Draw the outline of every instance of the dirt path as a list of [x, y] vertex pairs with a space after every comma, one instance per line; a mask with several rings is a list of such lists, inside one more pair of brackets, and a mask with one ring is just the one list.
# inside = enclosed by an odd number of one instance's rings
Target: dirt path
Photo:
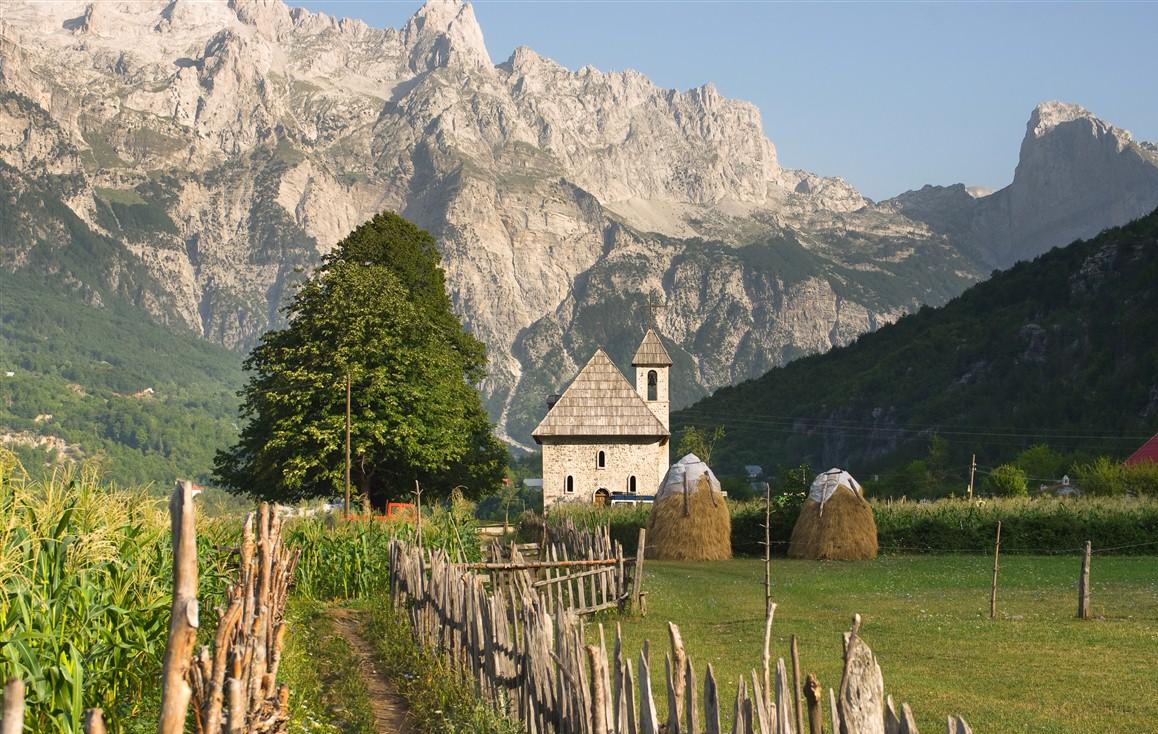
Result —
[[357, 613], [347, 609], [333, 608], [327, 611], [327, 615], [332, 621], [334, 629], [350, 646], [368, 690], [377, 730], [381, 734], [417, 734], [417, 729], [408, 721], [405, 701], [399, 696], [382, 673], [377, 669], [373, 647], [362, 634], [362, 619]]

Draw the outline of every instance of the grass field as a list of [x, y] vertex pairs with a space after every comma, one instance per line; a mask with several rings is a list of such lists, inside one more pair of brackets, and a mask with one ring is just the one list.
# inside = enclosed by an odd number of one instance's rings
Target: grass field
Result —
[[[798, 635], [803, 672], [816, 672], [824, 686], [838, 686], [841, 672], [841, 638], [854, 612], [863, 615], [862, 636], [873, 649], [883, 672], [886, 692], [911, 705], [923, 730], [943, 731], [946, 714], [962, 714], [979, 734], [1154, 731], [1158, 721], [1158, 564], [1154, 558], [1094, 556], [1091, 573], [1094, 620], [1075, 620], [1079, 558], [1014, 556], [1002, 559], [997, 621], [988, 619], [992, 558], [961, 556], [892, 556], [865, 563], [823, 563], [777, 559], [773, 564], [773, 597], [777, 604], [773, 654], [789, 660], [789, 635]], [[716, 563], [649, 563], [645, 575], [649, 616], [621, 621], [627, 651], [636, 658], [645, 637], [653, 642], [653, 667], [662, 673], [668, 620], [678, 623], [701, 682], [705, 664], [711, 662], [730, 706], [738, 677], [760, 666], [763, 632], [763, 563], [758, 560], [738, 560]]]

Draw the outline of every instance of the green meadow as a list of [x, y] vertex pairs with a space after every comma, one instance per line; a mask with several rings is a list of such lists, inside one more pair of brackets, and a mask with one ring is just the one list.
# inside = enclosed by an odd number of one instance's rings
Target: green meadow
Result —
[[[960, 555], [885, 556], [870, 562], [773, 561], [773, 598], [776, 603], [773, 657], [782, 656], [789, 664], [789, 636], [798, 636], [802, 674], [815, 672], [825, 687], [839, 687], [843, 631], [848, 631], [853, 613], [862, 615], [861, 636], [873, 650], [882, 669], [886, 693], [911, 705], [923, 731], [942, 731], [946, 714], [962, 715], [977, 732], [1046, 734], [1151, 731], [1158, 720], [1158, 665], [1158, 560], [1152, 557], [1093, 556], [1091, 579], [1094, 620], [1076, 620], [1078, 556], [1010, 556], [1001, 558], [997, 619], [988, 618], [993, 557]], [[669, 649], [667, 621], [677, 622], [702, 685], [705, 665], [713, 665], [729, 720], [738, 678], [760, 668], [763, 639], [763, 562], [745, 559], [711, 563], [648, 562], [645, 570], [648, 616], [621, 619], [626, 651], [636, 660], [644, 640], [651, 640], [655, 689], [662, 692], [663, 653]], [[606, 631], [609, 643], [614, 636], [614, 620]], [[666, 715], [666, 701], [660, 696], [661, 717]]]

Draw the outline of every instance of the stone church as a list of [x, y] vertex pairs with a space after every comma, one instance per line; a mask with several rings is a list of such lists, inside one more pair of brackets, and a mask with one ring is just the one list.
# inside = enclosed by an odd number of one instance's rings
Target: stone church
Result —
[[571, 501], [607, 505], [613, 496], [652, 496], [669, 467], [669, 372], [672, 361], [653, 330], [648, 330], [632, 361], [636, 376], [634, 388], [602, 349], [598, 349], [564, 392], [551, 406], [532, 436], [543, 448], [542, 462], [544, 511], [557, 503]]

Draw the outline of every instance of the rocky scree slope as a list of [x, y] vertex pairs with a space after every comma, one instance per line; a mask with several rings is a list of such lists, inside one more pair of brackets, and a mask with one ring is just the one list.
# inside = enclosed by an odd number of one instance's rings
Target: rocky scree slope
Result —
[[989, 261], [981, 234], [971, 239], [923, 210], [958, 210], [898, 200], [875, 206], [842, 181], [782, 168], [752, 104], [725, 99], [710, 85], [684, 92], [658, 88], [637, 72], [570, 71], [524, 48], [494, 65], [469, 4], [431, 0], [401, 29], [380, 29], [287, 7], [278, 0], [110, 0], [99, 2], [5, 3], [0, 14], [0, 204], [12, 225], [0, 233], [0, 265], [67, 284], [94, 306], [113, 296], [143, 306], [156, 320], [241, 350], [281, 319], [278, 310], [295, 281], [348, 231], [380, 210], [393, 209], [437, 235], [453, 302], [470, 328], [489, 345], [491, 372], [482, 389], [503, 436], [523, 443], [541, 413], [543, 395], [557, 391], [600, 343], [622, 359], [648, 326], [657, 327], [682, 366], [673, 377], [680, 402], [805, 354], [830, 349], [926, 303], [942, 303], [982, 275]]

